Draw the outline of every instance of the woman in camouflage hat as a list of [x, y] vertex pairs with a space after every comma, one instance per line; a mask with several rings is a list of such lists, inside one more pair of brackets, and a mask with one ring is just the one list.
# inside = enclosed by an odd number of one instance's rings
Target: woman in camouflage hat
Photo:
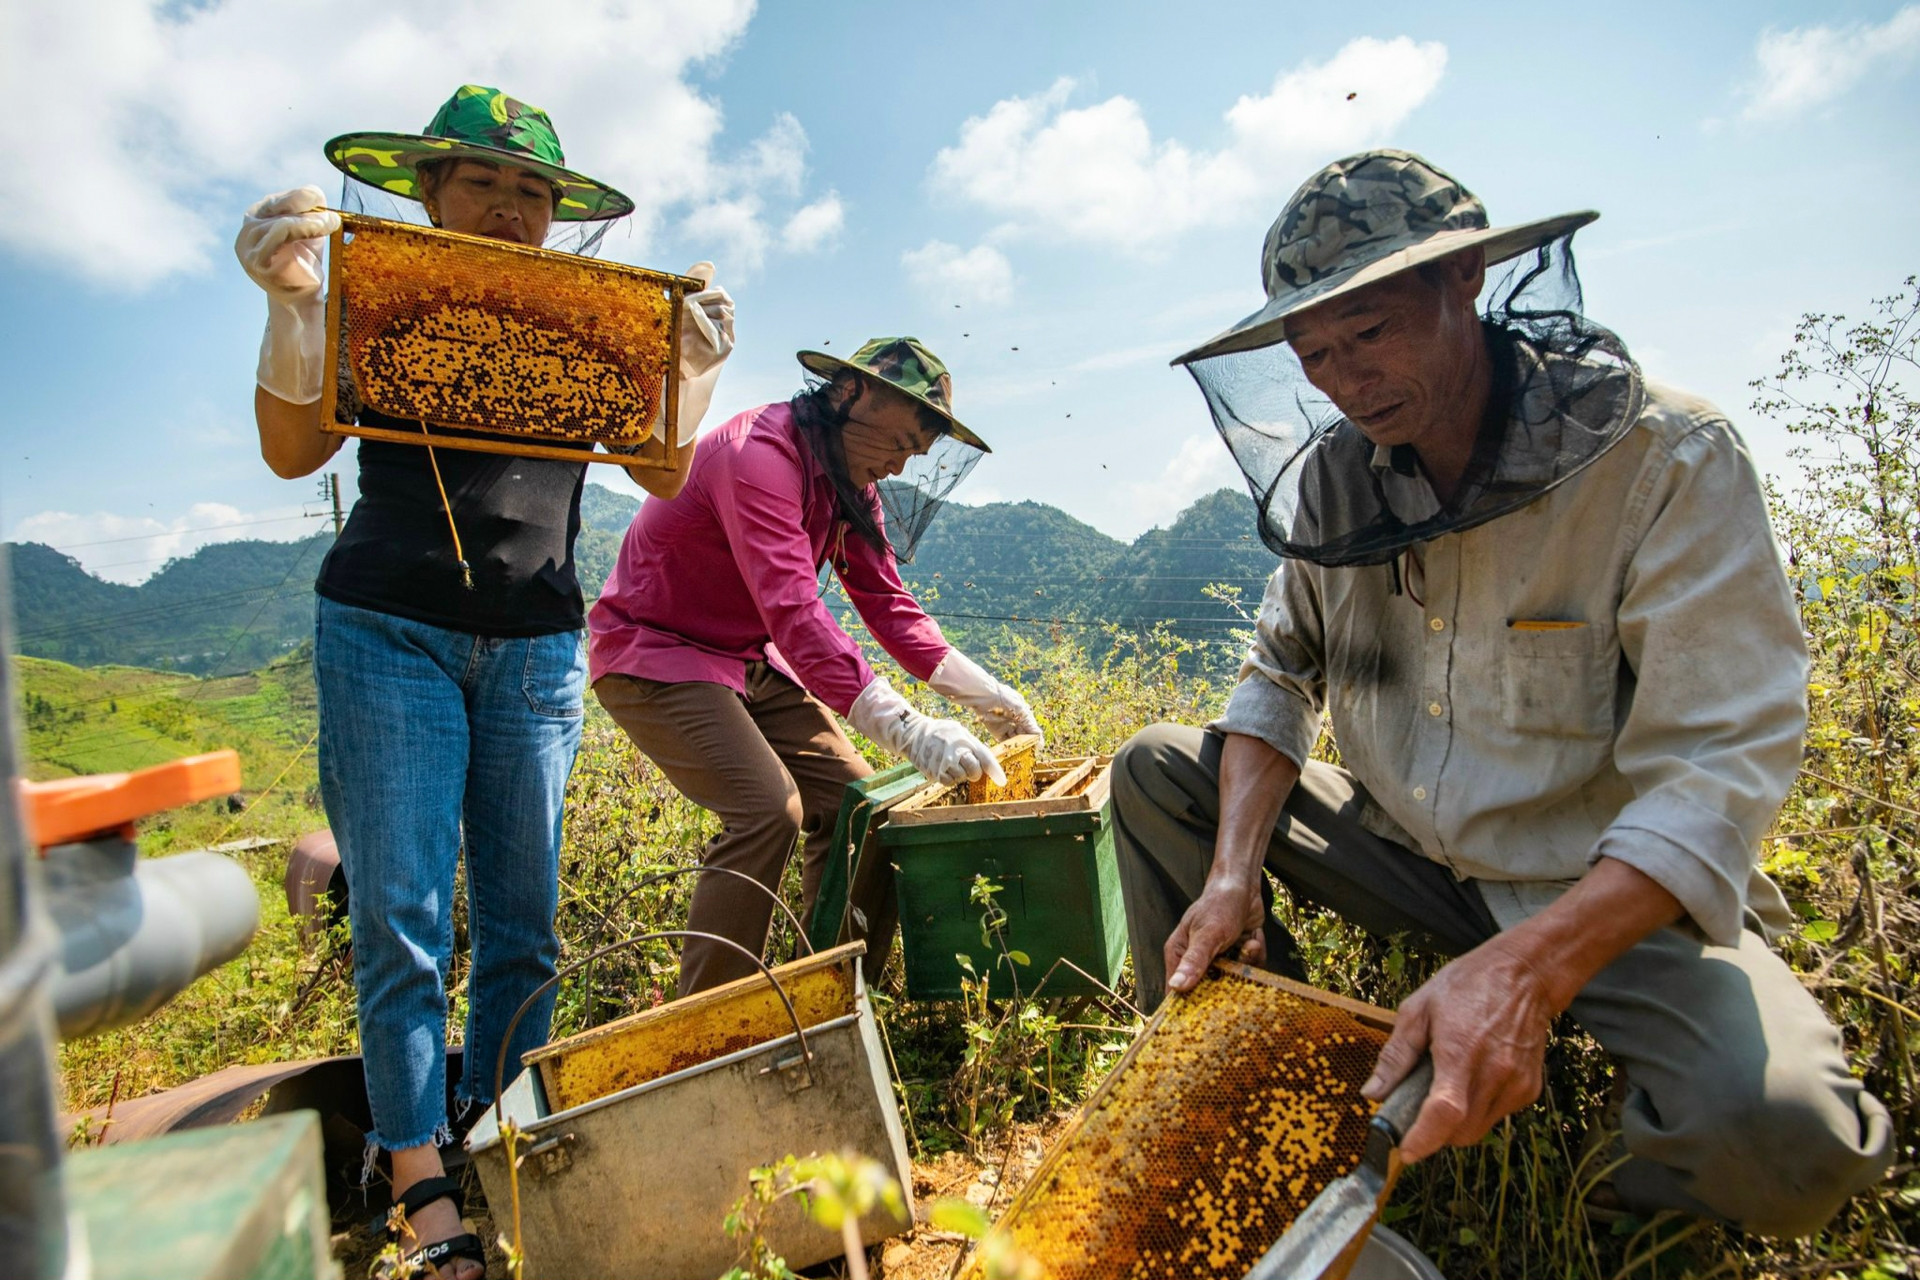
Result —
[[[462, 1230], [460, 1186], [445, 1176], [437, 1148], [452, 1138], [445, 1101], [445, 976], [453, 958], [452, 904], [457, 865], [465, 852], [472, 960], [463, 1076], [454, 1094], [465, 1109], [486, 1103], [508, 1018], [553, 973], [562, 800], [582, 728], [584, 603], [573, 565], [585, 464], [362, 440], [358, 502], [318, 575], [314, 666], [320, 715], [322, 793], [348, 882], [360, 1033], [373, 1126], [367, 1153], [390, 1152], [395, 1203], [407, 1212], [402, 1252], [449, 1280], [471, 1280], [485, 1272], [482, 1242]], [[569, 169], [547, 114], [492, 88], [461, 87], [420, 134], [354, 133], [327, 143], [326, 158], [355, 181], [421, 204], [435, 226], [527, 245], [545, 245], [551, 228], [615, 220], [634, 208], [622, 193]], [[320, 431], [324, 320], [322, 243], [340, 224], [315, 186], [266, 198], [248, 210], [235, 250], [270, 301], [254, 400], [263, 456], [282, 477], [307, 476], [330, 460], [343, 438]], [[732, 341], [732, 302], [723, 289], [692, 294], [680, 334], [680, 436], [693, 433]], [[551, 994], [523, 1020], [509, 1049], [512, 1060], [547, 1039]], [[673, 493], [678, 474], [635, 468], [629, 473], [653, 492]], [[414, 427], [361, 408], [362, 424]]]
[[[987, 445], [952, 415], [951, 376], [915, 338], [872, 339], [848, 360], [810, 351], [797, 356], [819, 383], [791, 399], [748, 410], [708, 433], [696, 449], [685, 492], [671, 502], [646, 502], [625, 537], [617, 564], [589, 618], [594, 692], [629, 736], [683, 794], [721, 817], [722, 831], [705, 850], [704, 865], [742, 872], [776, 891], [797, 835], [804, 834], [803, 895], [811, 910], [844, 786], [872, 772], [831, 714], [836, 711], [869, 738], [942, 783], [1000, 774], [989, 748], [957, 721], [921, 715], [872, 668], [822, 600], [817, 578], [828, 563], [872, 635], [905, 670], [976, 714], [996, 737], [1040, 731], [1026, 700], [951, 646], [899, 579], [896, 561]], [[772, 911], [770, 898], [730, 876], [703, 877], [693, 896], [688, 928], [719, 934], [756, 953], [765, 947]], [[747, 961], [726, 947], [689, 941], [678, 987], [682, 996], [753, 972]], [[851, 896], [869, 937], [890, 939], [889, 886], [863, 869]]]

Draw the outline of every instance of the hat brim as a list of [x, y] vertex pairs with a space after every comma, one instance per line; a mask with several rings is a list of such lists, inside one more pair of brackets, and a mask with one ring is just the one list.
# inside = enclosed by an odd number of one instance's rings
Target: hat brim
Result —
[[961, 441], [986, 453], [992, 453], [991, 448], [976, 434], [959, 421], [949, 410], [918, 394], [878, 376], [866, 369], [839, 357], [813, 350], [802, 350], [795, 356], [806, 370], [829, 380], [843, 370], [858, 374], [878, 385], [911, 398], [937, 413], [948, 422], [951, 434]]
[[469, 158], [512, 165], [540, 174], [555, 184], [559, 194], [554, 213], [555, 221], [596, 221], [622, 217], [634, 211], [634, 201], [619, 191], [576, 172], [519, 152], [464, 141], [417, 134], [367, 132], [342, 135], [325, 144], [324, 152], [329, 162], [352, 178], [382, 190], [417, 202], [422, 196], [416, 167], [424, 161]]
[[1482, 247], [1489, 267], [1548, 243], [1599, 218], [1596, 211], [1580, 211], [1507, 227], [1443, 232], [1342, 273], [1337, 273], [1271, 300], [1266, 305], [1212, 339], [1175, 358], [1171, 364], [1182, 365], [1210, 358], [1270, 346], [1285, 340], [1285, 320], [1289, 316], [1438, 259], [1471, 248]]

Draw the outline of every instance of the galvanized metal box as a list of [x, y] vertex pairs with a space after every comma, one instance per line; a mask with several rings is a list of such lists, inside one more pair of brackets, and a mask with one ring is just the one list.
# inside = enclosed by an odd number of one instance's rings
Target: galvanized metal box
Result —
[[[790, 1155], [851, 1151], [880, 1161], [901, 1184], [911, 1213], [911, 1169], [886, 1062], [858, 966], [858, 943], [773, 969], [800, 1014], [805, 1047], [764, 978], [756, 976], [594, 1030], [527, 1055], [530, 1064], [504, 1093], [499, 1110], [520, 1130], [519, 1219], [527, 1280], [681, 1280], [719, 1275], [737, 1261], [740, 1246], [723, 1232], [724, 1216], [748, 1188], [750, 1171]], [[486, 1112], [467, 1139], [496, 1223], [510, 1231], [514, 1213], [507, 1154], [494, 1110]], [[771, 1217], [765, 1239], [797, 1269], [840, 1255], [841, 1238], [812, 1222], [790, 1198]], [[907, 1228], [881, 1208], [860, 1223], [868, 1243]]]

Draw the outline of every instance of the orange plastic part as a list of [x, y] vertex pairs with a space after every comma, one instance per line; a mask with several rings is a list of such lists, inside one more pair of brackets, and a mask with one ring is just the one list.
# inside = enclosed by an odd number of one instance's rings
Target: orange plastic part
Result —
[[37, 783], [19, 783], [28, 835], [40, 849], [129, 828], [137, 819], [237, 791], [241, 784], [240, 762], [236, 751], [224, 750], [180, 759], [135, 772], [78, 777]]

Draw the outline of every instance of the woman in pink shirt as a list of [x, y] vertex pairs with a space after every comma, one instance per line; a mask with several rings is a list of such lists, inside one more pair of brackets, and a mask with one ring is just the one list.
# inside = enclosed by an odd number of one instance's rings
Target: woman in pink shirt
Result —
[[[745, 411], [701, 438], [679, 497], [646, 501], [627, 532], [616, 566], [590, 613], [590, 676], [596, 696], [635, 743], [685, 796], [721, 817], [722, 829], [705, 851], [704, 865], [739, 871], [776, 890], [797, 835], [804, 833], [803, 895], [811, 909], [843, 788], [871, 771], [830, 713], [838, 712], [863, 734], [940, 782], [1001, 776], [989, 748], [958, 722], [921, 715], [869, 663], [820, 598], [819, 571], [828, 562], [874, 638], [907, 672], [977, 714], [996, 737], [1040, 731], [1026, 700], [953, 648], [901, 582], [885, 530], [877, 485], [948, 439], [984, 451], [988, 447], [951, 414], [951, 378], [943, 364], [913, 337], [870, 340], [849, 361], [808, 350], [797, 357], [822, 382], [792, 399]], [[728, 938], [756, 954], [765, 947], [772, 900], [730, 876], [700, 877], [687, 927]], [[679, 993], [683, 996], [754, 972], [751, 964], [732, 950], [691, 939], [684, 951]]]

